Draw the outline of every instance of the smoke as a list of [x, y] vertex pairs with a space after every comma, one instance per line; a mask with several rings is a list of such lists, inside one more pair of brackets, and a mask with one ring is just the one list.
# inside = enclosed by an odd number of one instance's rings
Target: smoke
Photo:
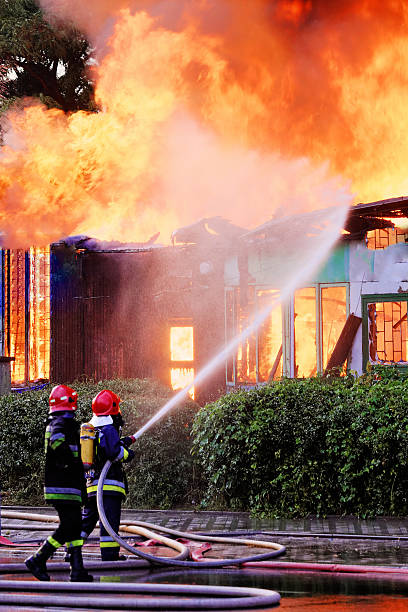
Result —
[[[68, 115], [36, 105], [9, 112], [10, 131], [0, 166], [0, 222], [9, 246], [43, 245], [70, 233], [88, 233], [107, 240], [142, 241], [158, 231], [165, 242], [176, 227], [212, 214], [223, 215], [250, 228], [277, 214], [287, 215], [344, 203], [348, 175], [339, 180], [332, 147], [325, 155], [314, 155], [312, 149], [319, 140], [318, 135], [304, 139], [302, 148], [296, 146], [301, 122], [297, 122], [297, 108], [291, 109], [281, 88], [282, 75], [290, 71], [294, 28], [301, 28], [288, 20], [288, 39], [284, 46], [278, 20], [287, 19], [285, 12], [270, 13], [270, 5], [263, 2], [236, 4], [228, 2], [213, 3], [192, 1], [179, 3], [159, 2], [121, 4], [48, 2], [51, 20], [71, 15], [111, 34], [96, 68], [96, 97], [103, 111], [93, 115], [80, 112]], [[253, 24], [239, 46], [238, 39], [244, 32], [244, 22]], [[273, 65], [268, 64], [273, 49], [278, 54]], [[135, 10], [142, 6], [151, 13]]]
[[[144, 10], [155, 19], [155, 27], [178, 33], [190, 28], [205, 46], [208, 42], [224, 66], [218, 75], [219, 90], [226, 95], [217, 97], [217, 110], [212, 107], [213, 86], [208, 92], [207, 65], [192, 61], [189, 70], [197, 95], [187, 101], [202, 122], [208, 124], [224, 137], [261, 150], [277, 151], [288, 157], [307, 157], [317, 164], [329, 161], [333, 172], [341, 174], [351, 181], [360, 201], [390, 197], [407, 190], [408, 182], [405, 176], [405, 160], [408, 155], [408, 145], [404, 135], [408, 128], [406, 112], [408, 93], [406, 86], [408, 58], [407, 34], [408, 4], [393, 0], [261, 0], [149, 0], [92, 0], [85, 3], [78, 0], [41, 0], [48, 13], [74, 19], [95, 41], [115, 23], [119, 24], [126, 10], [131, 14]], [[234, 112], [234, 105], [241, 108], [241, 113]], [[107, 50], [102, 46], [98, 48], [102, 54]]]
[[190, 223], [201, 217], [222, 215], [240, 226], [250, 228], [271, 218], [300, 213], [334, 206], [347, 207], [352, 203], [348, 185], [338, 177], [331, 176], [328, 164], [313, 166], [306, 157], [290, 160], [284, 159], [276, 153], [262, 153], [258, 150], [250, 150], [241, 146], [223, 144], [214, 132], [205, 129], [188, 115], [181, 113], [173, 117], [167, 128], [164, 139], [165, 143], [159, 165], [159, 178], [155, 193], [155, 201], [162, 210], [176, 210], [180, 218]]

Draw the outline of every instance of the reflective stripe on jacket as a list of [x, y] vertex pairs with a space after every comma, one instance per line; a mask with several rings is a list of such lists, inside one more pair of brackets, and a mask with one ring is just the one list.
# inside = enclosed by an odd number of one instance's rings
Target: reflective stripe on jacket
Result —
[[[87, 483], [87, 492], [89, 497], [96, 495], [100, 474], [104, 465], [108, 459], [114, 461], [111, 466], [106, 477], [103, 488], [104, 494], [109, 495], [126, 497], [127, 491], [127, 484], [126, 479], [122, 465], [127, 460], [129, 455], [128, 451], [122, 444], [116, 427], [112, 424], [108, 424], [96, 428], [97, 434], [95, 448], [95, 474], [91, 481]], [[114, 460], [118, 457], [118, 462]]]
[[63, 502], [72, 503], [84, 503], [86, 499], [86, 488], [82, 462], [79, 455], [79, 425], [70, 411], [62, 411], [49, 414], [45, 435], [45, 454], [44, 496], [47, 503]]

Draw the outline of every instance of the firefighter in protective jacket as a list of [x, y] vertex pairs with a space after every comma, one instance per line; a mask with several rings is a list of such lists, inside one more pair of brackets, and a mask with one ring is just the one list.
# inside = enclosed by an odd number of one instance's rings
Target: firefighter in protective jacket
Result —
[[75, 411], [77, 407], [77, 393], [69, 387], [64, 385], [58, 385], [52, 389], [49, 399], [49, 413], [45, 435], [45, 463], [44, 494], [46, 502], [54, 506], [58, 514], [60, 522], [54, 533], [45, 540], [39, 550], [25, 561], [27, 567], [34, 576], [40, 580], [46, 581], [51, 580], [46, 570], [46, 562], [58, 548], [65, 544], [70, 552], [71, 573], [70, 580], [75, 582], [84, 581], [92, 581], [93, 577], [85, 570], [82, 559], [81, 518], [81, 505], [86, 501], [86, 489], [82, 463], [79, 452], [79, 425], [75, 418]]
[[[107, 519], [115, 532], [119, 530], [122, 500], [126, 499], [127, 485], [122, 463], [131, 461], [135, 453], [127, 447], [134, 442], [133, 436], [120, 437], [123, 421], [119, 406], [120, 398], [110, 390], [103, 390], [96, 395], [92, 402], [93, 417], [90, 422], [95, 428], [95, 444], [93, 472], [93, 476], [87, 480], [88, 501], [83, 510], [81, 538], [86, 539], [94, 529], [99, 518], [97, 507], [96, 497], [99, 478], [104, 465], [108, 459], [114, 461], [107, 474], [103, 488], [103, 503]], [[101, 557], [103, 561], [118, 560], [120, 547], [116, 542], [106, 531], [101, 522], [100, 529], [100, 539]]]

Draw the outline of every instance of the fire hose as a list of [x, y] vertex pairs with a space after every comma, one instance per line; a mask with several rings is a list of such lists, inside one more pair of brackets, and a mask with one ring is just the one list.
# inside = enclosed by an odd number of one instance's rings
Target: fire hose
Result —
[[[103, 501], [103, 485], [112, 463], [109, 459], [103, 467], [98, 483], [97, 492], [97, 504], [100, 520], [108, 533], [118, 544], [133, 554], [155, 565], [163, 565], [205, 569], [212, 568], [218, 568], [235, 565], [240, 565], [250, 562], [254, 562], [265, 561], [281, 555], [286, 551], [285, 547], [279, 544], [271, 542], [254, 540], [245, 540], [238, 538], [228, 538], [212, 536], [208, 537], [194, 534], [195, 533], [186, 533], [155, 526], [155, 529], [192, 540], [197, 540], [211, 542], [216, 542], [226, 544], [243, 544], [247, 546], [272, 549], [269, 552], [245, 557], [202, 562], [188, 561], [181, 559], [155, 556], [139, 550], [126, 541], [113, 530], [106, 516]], [[147, 526], [152, 527], [150, 523], [144, 523], [136, 521], [134, 524], [145, 527]]]
[[[145, 610], [212, 610], [264, 608], [279, 604], [280, 596], [277, 592], [263, 589], [240, 587], [228, 587], [214, 586], [129, 583], [78, 583], [56, 582], [50, 583], [27, 581], [0, 581], [0, 604], [14, 605], [19, 604], [41, 606], [60, 606], [72, 608], [103, 608], [128, 610], [132, 609]], [[143, 597], [135, 598], [128, 597], [137, 593], [149, 596], [153, 595], [160, 596], [155, 599]], [[55, 596], [55, 592], [65, 592], [72, 596]], [[27, 595], [29, 591], [40, 593], [45, 592], [45, 595]], [[96, 593], [104, 597], [89, 597], [87, 593]], [[107, 597], [107, 594], [122, 594], [119, 598]], [[5, 590], [12, 590], [16, 592], [3, 594]], [[172, 594], [172, 598], [162, 596]], [[15, 591], [23, 591], [22, 595]], [[175, 600], [174, 596], [180, 596]]]
[[[158, 531], [169, 535], [196, 541], [209, 542], [214, 542], [224, 544], [236, 544], [254, 547], [260, 547], [272, 549], [272, 552], [265, 554], [268, 559], [284, 552], [286, 548], [273, 542], [248, 539], [227, 537], [218, 535], [187, 533], [164, 527], [158, 526], [152, 523], [135, 520], [121, 520], [120, 525], [120, 531], [135, 535], [153, 539], [165, 545], [178, 551], [179, 555], [163, 559], [168, 561], [181, 559], [182, 560], [187, 558], [189, 554], [188, 547], [183, 543], [161, 535]], [[3, 510], [2, 513], [3, 518], [16, 519], [23, 519], [45, 523], [54, 523], [58, 520], [56, 516], [47, 514], [25, 513], [18, 512], [11, 510]], [[231, 560], [222, 560], [223, 566], [227, 565], [234, 565], [246, 562], [238, 559]], [[197, 568], [197, 562], [193, 562], [191, 567]], [[255, 556], [243, 558], [252, 560]], [[209, 567], [206, 561], [202, 566]], [[265, 555], [256, 555], [260, 557], [265, 558]], [[11, 547], [16, 543], [10, 542]], [[127, 545], [127, 541], [120, 539]], [[103, 567], [107, 567], [105, 561]], [[137, 553], [142, 552], [136, 549]], [[115, 533], [115, 537], [120, 537]]]

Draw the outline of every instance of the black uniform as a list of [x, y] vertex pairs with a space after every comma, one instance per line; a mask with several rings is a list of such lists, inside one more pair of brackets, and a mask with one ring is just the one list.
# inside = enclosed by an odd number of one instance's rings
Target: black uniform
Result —
[[27, 567], [35, 577], [41, 580], [50, 580], [46, 567], [46, 562], [59, 547], [66, 544], [70, 551], [71, 581], [92, 581], [92, 576], [88, 574], [83, 565], [82, 554], [83, 540], [80, 535], [81, 531], [81, 506], [86, 500], [86, 486], [80, 452], [79, 425], [75, 419], [72, 411], [61, 410], [51, 413], [48, 418], [45, 436], [45, 469], [44, 492], [46, 502], [54, 506], [59, 516], [60, 523], [57, 529], [43, 543], [37, 552], [25, 561]]
[[[119, 436], [118, 428], [113, 424], [108, 424], [96, 428], [96, 436], [94, 470], [94, 477], [87, 482], [87, 488], [88, 500], [83, 510], [83, 515], [81, 537], [86, 539], [94, 529], [99, 518], [96, 500], [97, 489], [100, 475], [104, 465], [108, 459], [112, 461], [118, 457], [118, 460], [111, 465], [103, 485], [103, 500], [106, 517], [114, 531], [118, 533], [120, 521], [122, 499], [126, 499], [127, 489], [127, 482], [122, 463], [130, 461], [134, 456], [134, 452], [126, 448]], [[107, 532], [101, 522], [100, 527], [100, 547], [102, 560], [118, 560], [120, 546]]]
[[45, 448], [46, 456], [45, 465], [44, 494], [46, 502], [53, 505], [57, 510], [60, 520], [60, 524], [56, 531], [47, 540], [56, 548], [66, 543], [68, 547], [75, 546], [82, 546], [83, 542], [80, 536], [81, 528], [81, 505], [86, 501], [86, 486], [80, 454], [79, 425], [75, 419], [72, 411], [60, 411], [50, 414], [48, 419], [45, 436]]

